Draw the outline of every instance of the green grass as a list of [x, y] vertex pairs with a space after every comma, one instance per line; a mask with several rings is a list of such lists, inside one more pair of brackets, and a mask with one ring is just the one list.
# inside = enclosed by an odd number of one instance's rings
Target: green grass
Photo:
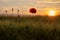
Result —
[[0, 16], [0, 40], [60, 40], [60, 16], [49, 18], [51, 17], [45, 16], [40, 16], [26, 17], [18, 17], [20, 16], [16, 17], [10, 16], [12, 17], [8, 16], [9, 17], [5, 16]]

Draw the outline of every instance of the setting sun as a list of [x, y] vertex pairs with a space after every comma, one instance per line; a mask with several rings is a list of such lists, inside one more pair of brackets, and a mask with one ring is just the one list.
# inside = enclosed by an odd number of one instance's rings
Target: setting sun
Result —
[[50, 10], [48, 15], [51, 16], [55, 16], [56, 15], [54, 10]]

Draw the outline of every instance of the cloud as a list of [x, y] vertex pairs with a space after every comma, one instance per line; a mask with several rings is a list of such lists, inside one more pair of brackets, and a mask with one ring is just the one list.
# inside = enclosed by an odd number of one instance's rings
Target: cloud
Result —
[[20, 8], [18, 7], [25, 8], [27, 7], [27, 8], [31, 7], [44, 8], [48, 8], [52, 7], [56, 8], [60, 8], [60, 0], [0, 0], [0, 9], [2, 7], [7, 8], [11, 8], [13, 7]]
[[36, 0], [39, 1], [45, 1], [48, 2], [46, 1], [51, 2], [55, 2], [60, 1], [60, 0]]
[[60, 8], [60, 0], [48, 0], [50, 1], [46, 0], [38, 0], [36, 3], [36, 5], [39, 5], [36, 7], [43, 8], [51, 8], [49, 7], [56, 8]]
[[7, 2], [11, 0], [9, 0], [0, 0], [0, 2]]
[[23, 5], [27, 6], [31, 6], [36, 4], [34, 0], [0, 0], [0, 6], [18, 6], [16, 5], [25, 6]]

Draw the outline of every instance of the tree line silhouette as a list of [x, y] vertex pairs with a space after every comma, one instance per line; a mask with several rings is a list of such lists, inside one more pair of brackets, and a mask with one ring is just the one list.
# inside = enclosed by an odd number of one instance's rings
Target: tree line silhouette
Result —
[[[11, 12], [12, 10], [12, 16], [14, 13], [13, 14], [14, 9], [12, 7]], [[20, 10], [18, 8], [17, 13], [18, 15]], [[8, 10], [5, 10], [5, 13], [8, 14]]]
[[[34, 8], [30, 8], [29, 11], [30, 13], [34, 14], [38, 11]], [[14, 13], [13, 14], [14, 10], [12, 7], [11, 12], [12, 10], [12, 16]], [[17, 13], [18, 15], [20, 10], [18, 8]], [[6, 15], [8, 12], [6, 9], [5, 11]]]

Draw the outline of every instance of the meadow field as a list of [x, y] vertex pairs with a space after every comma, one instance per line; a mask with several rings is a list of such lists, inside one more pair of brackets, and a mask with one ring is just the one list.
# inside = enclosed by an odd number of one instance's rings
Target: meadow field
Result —
[[60, 16], [53, 17], [43, 16], [27, 16], [29, 17], [25, 16], [22, 17], [18, 16], [17, 17], [11, 16], [0, 16], [0, 40], [60, 40]]

